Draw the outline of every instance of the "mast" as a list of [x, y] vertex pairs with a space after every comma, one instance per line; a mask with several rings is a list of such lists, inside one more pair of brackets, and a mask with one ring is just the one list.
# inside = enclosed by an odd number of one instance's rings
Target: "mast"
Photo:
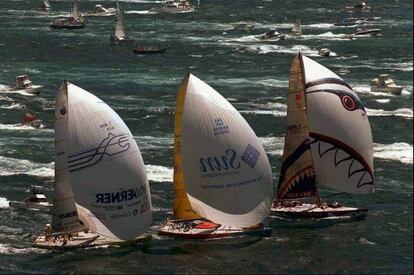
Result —
[[300, 53], [293, 59], [290, 70], [287, 109], [287, 117], [285, 141], [283, 157], [278, 188], [275, 200], [298, 199], [313, 198], [317, 197], [317, 190], [315, 172], [310, 146], [309, 129], [305, 91], [305, 78], [302, 57]]
[[60, 87], [56, 100], [55, 111], [55, 171], [54, 194], [52, 214], [52, 232], [57, 232], [61, 233], [79, 231], [85, 228], [84, 227], [79, 219], [73, 192], [70, 183], [67, 158], [68, 156], [68, 117], [70, 111], [68, 107], [68, 98], [67, 83], [65, 80]]
[[187, 88], [190, 75], [188, 73], [182, 82], [177, 94], [176, 108], [175, 113], [174, 142], [174, 178], [173, 182], [174, 186], [174, 196], [173, 209], [174, 217], [178, 219], [196, 219], [201, 217], [192, 209], [190, 202], [188, 198], [186, 189], [184, 181], [183, 166], [183, 161], [181, 151], [181, 138], [184, 106]]

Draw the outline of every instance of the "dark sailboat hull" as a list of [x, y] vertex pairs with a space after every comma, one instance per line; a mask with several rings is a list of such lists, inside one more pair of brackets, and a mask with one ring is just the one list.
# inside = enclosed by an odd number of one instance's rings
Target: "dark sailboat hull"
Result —
[[143, 48], [135, 48], [133, 51], [138, 54], [161, 54], [165, 52], [167, 50], [164, 48], [155, 48], [151, 47], [145, 48], [145, 47]]

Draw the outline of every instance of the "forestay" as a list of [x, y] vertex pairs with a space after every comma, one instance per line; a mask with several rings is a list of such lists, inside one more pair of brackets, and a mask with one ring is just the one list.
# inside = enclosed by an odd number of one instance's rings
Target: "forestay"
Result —
[[266, 218], [270, 210], [272, 191], [272, 177], [270, 164], [263, 148], [255, 134], [248, 124], [235, 108], [224, 98], [208, 85], [190, 73], [182, 83], [187, 83], [182, 118], [181, 147], [183, 176], [188, 197], [192, 207], [199, 215], [219, 224], [237, 227], [247, 227], [259, 224]]
[[143, 161], [140, 151], [131, 133], [121, 118], [107, 105], [98, 98], [84, 90], [68, 82], [67, 86], [68, 100], [68, 142], [67, 146], [69, 179], [72, 187], [76, 203], [79, 205], [78, 210], [88, 224], [89, 229], [112, 240], [132, 240], [147, 230], [152, 221], [152, 210], [149, 186]]
[[373, 168], [373, 144], [371, 130], [367, 115], [364, 106], [352, 88], [337, 75], [323, 66], [308, 58], [300, 55], [303, 65], [305, 78], [307, 110], [309, 121], [309, 128], [311, 140], [311, 149], [318, 183], [342, 191], [353, 193], [368, 193], [374, 191]]

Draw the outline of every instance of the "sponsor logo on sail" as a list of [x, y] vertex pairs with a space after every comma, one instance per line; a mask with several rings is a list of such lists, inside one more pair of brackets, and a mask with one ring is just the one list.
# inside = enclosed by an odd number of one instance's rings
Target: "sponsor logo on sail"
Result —
[[201, 176], [204, 177], [208, 177], [225, 176], [237, 174], [239, 173], [239, 169], [241, 165], [240, 159], [250, 167], [254, 168], [260, 156], [260, 153], [253, 146], [249, 144], [246, 148], [241, 156], [239, 157], [235, 149], [229, 149], [225, 150], [224, 154], [220, 156], [210, 156], [199, 159]]
[[142, 184], [140, 187], [136, 188], [129, 189], [116, 192], [98, 193], [96, 195], [96, 199], [95, 203], [104, 204], [110, 204], [126, 202], [139, 199], [141, 197], [146, 194], [146, 190], [144, 186]]
[[108, 133], [108, 136], [103, 139], [99, 144], [99, 145], [90, 149], [70, 155], [68, 158], [68, 166], [69, 172], [72, 172], [96, 165], [98, 163], [103, 160], [105, 156], [110, 157], [127, 151], [130, 147], [129, 138], [130, 138], [128, 134], [121, 134], [115, 135], [111, 133]]
[[213, 127], [214, 134], [215, 136], [227, 134], [230, 132], [230, 129], [228, 125], [226, 125], [222, 118], [215, 118], [214, 121], [215, 127]]

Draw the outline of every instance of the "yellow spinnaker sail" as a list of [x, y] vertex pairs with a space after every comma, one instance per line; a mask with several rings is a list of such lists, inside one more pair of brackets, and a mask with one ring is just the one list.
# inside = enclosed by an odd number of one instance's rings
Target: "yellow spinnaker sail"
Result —
[[192, 208], [188, 198], [184, 181], [184, 178], [182, 166], [181, 143], [181, 136], [184, 106], [189, 77], [189, 73], [182, 82], [178, 92], [177, 97], [175, 115], [174, 142], [174, 198], [173, 209], [174, 215], [176, 219], [195, 219], [200, 217]]

